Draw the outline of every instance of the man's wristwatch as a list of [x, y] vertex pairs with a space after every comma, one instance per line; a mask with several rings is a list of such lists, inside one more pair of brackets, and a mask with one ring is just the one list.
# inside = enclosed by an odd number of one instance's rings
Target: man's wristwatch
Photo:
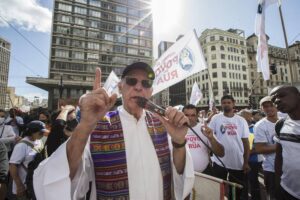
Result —
[[173, 147], [176, 148], [181, 148], [185, 146], [187, 141], [185, 138], [185, 141], [181, 144], [179, 144], [175, 142], [172, 140], [171, 139]]

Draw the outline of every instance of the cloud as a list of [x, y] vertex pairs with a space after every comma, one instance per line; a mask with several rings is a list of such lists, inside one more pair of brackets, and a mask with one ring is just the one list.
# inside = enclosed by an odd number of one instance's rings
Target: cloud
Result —
[[[51, 29], [52, 13], [49, 8], [44, 7], [39, 4], [38, 0], [0, 0], [0, 16], [4, 18], [7, 21], [26, 30], [31, 31], [50, 33]], [[0, 26], [9, 26], [5, 21], [0, 18]]]

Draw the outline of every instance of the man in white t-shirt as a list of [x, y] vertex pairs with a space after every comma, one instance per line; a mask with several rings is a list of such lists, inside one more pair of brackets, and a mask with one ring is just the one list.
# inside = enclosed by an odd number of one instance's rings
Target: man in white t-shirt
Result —
[[288, 115], [283, 124], [280, 128], [280, 120], [276, 126], [276, 130], [277, 136], [279, 140], [276, 147], [275, 170], [276, 177], [278, 177], [280, 182], [281, 189], [281, 195], [280, 199], [287, 200], [299, 200], [300, 198], [300, 142], [300, 93], [296, 87], [288, 86], [278, 86], [271, 91], [272, 100], [280, 112], [287, 113]]
[[[186, 137], [187, 143], [193, 160], [194, 168], [195, 171], [200, 172], [211, 175], [211, 168], [209, 164], [210, 160], [210, 151], [191, 130], [188, 130]], [[197, 110], [195, 106], [191, 104], [184, 106], [183, 111], [184, 115], [188, 117], [190, 121], [190, 125], [196, 132], [200, 137], [206, 145], [208, 145], [217, 156], [222, 157], [224, 156], [224, 148], [217, 140], [212, 131], [208, 132], [211, 134], [207, 135], [207, 132], [201, 130], [203, 130], [203, 129], [206, 125], [197, 122]]]
[[[245, 119], [239, 116], [234, 113], [235, 99], [230, 95], [226, 95], [221, 98], [221, 105], [224, 113], [220, 113], [212, 117], [209, 127], [213, 130], [218, 140], [224, 146], [225, 152], [225, 156], [220, 159], [223, 163], [220, 162], [214, 155], [213, 158], [213, 171], [214, 176], [227, 180], [228, 172], [229, 170], [229, 181], [235, 182], [244, 185], [246, 175], [250, 169], [248, 164], [249, 152], [250, 152], [248, 139], [249, 133], [248, 125]], [[237, 199], [240, 199], [242, 190], [237, 189], [236, 195]], [[223, 164], [224, 164], [228, 171], [224, 168]]]
[[257, 153], [263, 154], [264, 158], [263, 164], [264, 178], [264, 182], [267, 192], [267, 196], [271, 199], [275, 199], [275, 171], [274, 166], [276, 145], [273, 138], [275, 135], [275, 125], [278, 120], [277, 111], [276, 106], [272, 103], [270, 95], [261, 99], [260, 104], [262, 110], [266, 115], [266, 117], [257, 122], [254, 127], [255, 143], [255, 148]]

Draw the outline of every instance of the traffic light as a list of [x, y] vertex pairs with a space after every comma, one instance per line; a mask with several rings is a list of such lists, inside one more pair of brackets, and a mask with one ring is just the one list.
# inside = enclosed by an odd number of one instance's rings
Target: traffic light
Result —
[[250, 108], [254, 108], [255, 106], [255, 97], [251, 95], [249, 97], [249, 106]]
[[270, 65], [270, 70], [273, 75], [277, 74], [277, 67], [274, 63]]

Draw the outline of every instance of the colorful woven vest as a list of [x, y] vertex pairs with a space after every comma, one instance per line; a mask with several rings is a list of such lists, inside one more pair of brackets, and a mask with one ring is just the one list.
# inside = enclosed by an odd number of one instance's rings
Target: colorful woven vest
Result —
[[[112, 111], [107, 114], [104, 120], [99, 121], [96, 128], [91, 135], [90, 144], [91, 153], [94, 164], [97, 195], [97, 199], [106, 200], [129, 200], [129, 189], [127, 169], [126, 155], [124, 137], [121, 123], [118, 111]], [[148, 112], [146, 114], [146, 121], [149, 133], [153, 142], [157, 155], [162, 173], [163, 182], [164, 200], [171, 200], [171, 165], [170, 152], [168, 144], [168, 137], [165, 129], [160, 121]]]

